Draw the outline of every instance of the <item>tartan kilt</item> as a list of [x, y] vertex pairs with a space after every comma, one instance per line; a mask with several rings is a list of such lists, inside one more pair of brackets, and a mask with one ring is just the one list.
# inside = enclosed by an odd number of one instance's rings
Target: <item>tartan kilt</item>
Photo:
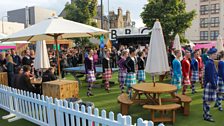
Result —
[[191, 81], [198, 82], [199, 82], [199, 72], [197, 71], [192, 71], [191, 80]]
[[191, 85], [191, 82], [189, 78], [187, 79], [183, 79], [183, 85]]
[[111, 69], [105, 69], [105, 72], [103, 74], [103, 79], [107, 81], [110, 81], [108, 80], [112, 78], [112, 74]]
[[91, 83], [96, 81], [95, 72], [91, 70], [89, 70], [87, 76], [87, 82]]
[[177, 87], [177, 89], [181, 89], [181, 79], [180, 77], [178, 82], [177, 79], [174, 77], [172, 77], [171, 84]]
[[135, 84], [136, 84], [136, 74], [134, 73], [127, 73], [125, 81], [126, 86], [129, 88], [133, 87], [131, 86]]
[[122, 71], [119, 71], [118, 76], [118, 80], [120, 84], [124, 84], [125, 82], [126, 76], [126, 72]]
[[203, 76], [203, 69], [201, 70], [199, 70], [199, 78], [200, 80]]
[[146, 79], [145, 72], [144, 70], [138, 70], [137, 75], [137, 79], [140, 81], [144, 81]]
[[217, 88], [217, 92], [220, 93], [224, 93], [224, 82], [222, 78], [220, 77], [218, 77]]
[[217, 93], [216, 89], [213, 89], [211, 84], [209, 83], [207, 83], [204, 88], [203, 97], [203, 101], [215, 101], [217, 96], [217, 94], [215, 93]]

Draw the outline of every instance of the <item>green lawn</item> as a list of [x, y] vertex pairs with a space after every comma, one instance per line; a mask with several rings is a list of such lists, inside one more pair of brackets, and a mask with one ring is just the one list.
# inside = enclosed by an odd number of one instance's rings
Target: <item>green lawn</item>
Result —
[[[175, 125], [178, 126], [224, 126], [224, 112], [221, 112], [216, 109], [215, 110], [212, 106], [211, 111], [211, 113], [216, 122], [214, 123], [207, 122], [203, 120], [202, 115], [202, 91], [203, 91], [198, 84], [197, 89], [198, 93], [194, 95], [191, 95], [190, 90], [189, 88], [187, 92], [188, 93], [187, 95], [191, 96], [193, 100], [191, 104], [191, 111], [190, 116], [187, 117], [183, 116], [183, 114], [178, 111], [176, 117], [176, 121]], [[83, 83], [80, 87], [80, 98], [84, 101], [89, 101], [94, 102], [95, 106], [101, 110], [104, 109], [108, 111], [106, 112], [112, 111], [116, 114], [119, 113], [119, 109], [120, 109], [119, 105], [117, 102], [117, 97], [120, 93], [119, 87], [118, 83], [111, 87], [111, 91], [110, 93], [106, 93], [106, 91], [102, 88], [94, 88], [93, 90], [94, 96], [92, 97], [87, 97], [86, 94], [87, 86], [85, 82], [84, 83], [84, 78], [81, 78], [81, 79]], [[142, 118], [145, 120], [150, 120], [149, 111], [144, 110], [141, 105], [132, 105], [130, 108], [130, 114], [132, 117], [132, 122], [136, 122], [137, 118]], [[0, 126], [32, 126], [34, 125], [28, 122], [29, 121], [21, 120], [11, 123], [7, 123], [7, 121], [0, 119]], [[0, 117], [8, 113], [0, 109]], [[112, 80], [116, 82], [117, 82], [117, 73], [116, 73], [112, 76], [114, 76]], [[65, 78], [74, 80], [74, 78], [70, 75], [69, 75]], [[148, 77], [147, 82], [151, 82], [151, 77], [147, 76]], [[101, 80], [98, 80], [97, 84], [98, 83], [100, 84]], [[168, 126], [172, 124], [164, 124]], [[169, 80], [164, 81], [169, 83]]]

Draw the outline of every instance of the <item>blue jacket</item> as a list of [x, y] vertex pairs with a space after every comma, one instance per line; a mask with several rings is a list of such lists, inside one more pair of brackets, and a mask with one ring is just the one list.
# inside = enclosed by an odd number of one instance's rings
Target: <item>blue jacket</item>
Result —
[[219, 61], [218, 66], [218, 76], [222, 78], [223, 81], [224, 79], [224, 61]]
[[208, 82], [209, 83], [211, 84], [213, 89], [216, 89], [217, 87], [217, 76], [218, 78], [217, 73], [214, 62], [212, 59], [208, 59], [208, 60], [205, 66], [204, 82], [205, 86]]
[[191, 69], [194, 71], [198, 71], [199, 69], [199, 67], [197, 59], [193, 58], [192, 57], [191, 64]]
[[175, 59], [174, 59], [172, 63], [173, 67], [173, 77], [177, 79], [178, 80], [182, 78], [181, 64], [179, 60]]

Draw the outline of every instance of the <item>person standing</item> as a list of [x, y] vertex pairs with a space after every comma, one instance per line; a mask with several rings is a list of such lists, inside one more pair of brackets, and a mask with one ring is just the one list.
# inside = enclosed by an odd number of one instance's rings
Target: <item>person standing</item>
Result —
[[185, 95], [186, 93], [187, 86], [191, 85], [190, 77], [191, 71], [191, 66], [190, 59], [191, 55], [190, 51], [186, 50], [185, 52], [185, 56], [181, 63], [182, 65], [182, 72], [183, 76], [182, 74], [183, 78], [183, 87], [182, 94]]
[[137, 75], [138, 83], [143, 82], [145, 82], [146, 77], [145, 72], [145, 59], [144, 61], [145, 53], [141, 51], [137, 54], [140, 56], [136, 59], [138, 59], [137, 62], [138, 66], [138, 70]]
[[135, 57], [136, 56], [136, 52], [135, 48], [130, 48], [129, 51], [130, 56], [126, 59], [125, 64], [126, 69], [127, 67], [127, 74], [126, 76], [125, 83], [127, 87], [127, 93], [129, 94], [129, 98], [131, 98], [132, 92], [132, 85], [136, 84], [136, 65], [137, 61]]
[[215, 48], [211, 48], [208, 52], [209, 58], [205, 66], [204, 80], [204, 84], [203, 101], [203, 117], [205, 121], [214, 122], [211, 115], [210, 114], [210, 106], [211, 102], [216, 101], [217, 85], [217, 73], [214, 62], [214, 58], [215, 60], [217, 56], [217, 49]]
[[199, 81], [201, 85], [201, 88], [203, 88], [202, 78], [203, 74], [203, 61], [201, 55], [200, 57], [201, 53], [201, 50], [198, 50], [198, 57], [197, 57], [199, 69]]
[[194, 54], [194, 56], [191, 61], [191, 69], [192, 71], [191, 76], [192, 74], [191, 78], [191, 82], [192, 94], [193, 94], [197, 93], [195, 89], [195, 83], [199, 81], [199, 64], [197, 59], [199, 55], [198, 51], [194, 51], [193, 56]]
[[92, 90], [93, 84], [96, 80], [95, 73], [96, 69], [95, 71], [95, 67], [93, 59], [93, 50], [91, 49], [88, 54], [88, 55], [85, 59], [85, 67], [87, 76], [87, 80], [89, 85], [88, 84], [87, 96], [93, 96]]
[[119, 81], [121, 93], [125, 92], [124, 91], [124, 85], [126, 77], [127, 72], [127, 68], [125, 67], [125, 63], [126, 59], [128, 56], [128, 52], [124, 50], [125, 51], [122, 51], [120, 60], [117, 62], [117, 64], [119, 68], [118, 79], [118, 83]]
[[222, 97], [224, 93], [224, 51], [221, 51], [219, 56], [220, 56], [221, 59], [218, 64], [218, 74], [217, 89], [217, 97], [215, 107], [219, 107], [218, 108], [219, 111], [223, 111], [222, 106]]
[[11, 49], [11, 55], [13, 59], [14, 64], [15, 62], [14, 68], [16, 68], [20, 66], [21, 64], [21, 59], [19, 55], [17, 55], [14, 49]]
[[14, 65], [12, 57], [9, 55], [7, 57], [7, 61], [6, 65], [7, 71], [8, 82], [8, 86], [10, 86], [10, 88], [13, 84], [14, 70]]
[[176, 50], [175, 49], [174, 54], [176, 58], [172, 61], [173, 71], [171, 84], [175, 85], [179, 91], [180, 88], [181, 89], [182, 76], [181, 65], [180, 60], [181, 54], [180, 50]]
[[105, 55], [103, 59], [103, 79], [105, 82], [104, 81], [105, 85], [105, 89], [109, 94], [110, 88], [109, 80], [112, 78], [112, 70], [110, 62], [110, 50], [106, 49], [108, 50], [105, 50]]

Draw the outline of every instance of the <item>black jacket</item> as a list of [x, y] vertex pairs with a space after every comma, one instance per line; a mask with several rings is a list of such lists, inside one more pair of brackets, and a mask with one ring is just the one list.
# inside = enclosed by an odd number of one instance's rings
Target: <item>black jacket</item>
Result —
[[31, 66], [32, 62], [33, 62], [30, 56], [29, 58], [26, 56], [24, 56], [22, 60], [22, 64], [24, 65], [28, 65]]
[[110, 62], [111, 61], [106, 59], [106, 58], [103, 58], [103, 72], [105, 72], [105, 69], [111, 68]]
[[19, 85], [16, 85], [18, 88], [19, 89], [26, 91], [37, 93], [39, 93], [39, 91], [35, 88], [32, 86], [30, 78], [26, 75], [24, 74], [23, 74], [19, 77], [18, 81], [19, 79], [18, 84]]
[[132, 60], [131, 57], [128, 57], [125, 62], [125, 64], [124, 64], [127, 69], [128, 74], [129, 73], [131, 72], [135, 73], [136, 64], [137, 62], [135, 57], [135, 61]]
[[138, 70], [144, 70], [145, 68], [145, 61], [140, 58], [139, 56], [138, 58], [138, 64], [137, 62], [138, 66]]
[[51, 73], [53, 72], [47, 71], [43, 73], [42, 83], [43, 82], [52, 81], [57, 79], [57, 77], [53, 74]]

